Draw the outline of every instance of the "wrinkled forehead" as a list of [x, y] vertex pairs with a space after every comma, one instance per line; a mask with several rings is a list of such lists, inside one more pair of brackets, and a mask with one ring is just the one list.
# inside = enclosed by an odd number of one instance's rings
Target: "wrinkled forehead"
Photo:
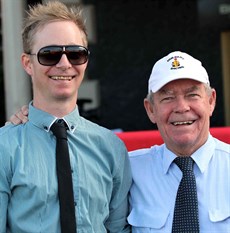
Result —
[[178, 91], [182, 92], [187, 93], [195, 91], [202, 90], [203, 87], [204, 89], [204, 84], [200, 82], [190, 79], [182, 79], [178, 80], [175, 80], [168, 83], [161, 88], [157, 93], [161, 94], [174, 93], [178, 92]]

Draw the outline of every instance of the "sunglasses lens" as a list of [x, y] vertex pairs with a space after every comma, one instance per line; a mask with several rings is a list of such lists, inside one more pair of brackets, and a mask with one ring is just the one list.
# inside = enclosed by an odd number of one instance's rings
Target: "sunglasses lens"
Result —
[[[80, 65], [86, 63], [88, 59], [89, 51], [85, 47], [81, 46], [64, 46], [66, 47], [60, 46], [48, 46], [40, 49], [37, 56], [38, 58], [39, 63], [45, 66], [49, 66], [56, 65], [60, 60], [63, 54], [67, 54], [66, 55], [69, 61], [72, 65]], [[65, 50], [62, 49], [65, 48]]]
[[67, 57], [71, 64], [76, 65], [80, 65], [85, 63], [86, 61], [87, 63], [88, 58], [88, 54], [89, 54], [88, 50], [84, 47], [80, 46], [67, 46], [65, 52], [65, 53], [67, 56]]
[[50, 66], [54, 65], [58, 63], [62, 55], [62, 47], [50, 46], [49, 46], [42, 48], [38, 53], [38, 59], [39, 63], [46, 66]]

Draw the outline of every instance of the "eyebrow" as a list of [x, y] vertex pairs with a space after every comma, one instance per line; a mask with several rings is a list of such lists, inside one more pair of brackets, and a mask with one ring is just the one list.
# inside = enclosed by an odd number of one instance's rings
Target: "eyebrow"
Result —
[[200, 89], [201, 88], [196, 85], [193, 86], [185, 90], [186, 94], [187, 93], [195, 91], [200, 90]]
[[168, 95], [166, 94], [170, 95], [168, 94], [173, 94], [174, 91], [172, 90], [165, 89], [161, 89], [160, 91], [159, 89], [159, 94], [162, 95]]

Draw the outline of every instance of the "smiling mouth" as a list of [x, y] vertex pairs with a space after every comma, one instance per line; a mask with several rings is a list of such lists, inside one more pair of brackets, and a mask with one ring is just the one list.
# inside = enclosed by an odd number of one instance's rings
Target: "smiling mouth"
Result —
[[194, 123], [195, 121], [196, 120], [193, 120], [189, 121], [184, 121], [172, 122], [171, 124], [175, 126], [188, 125], [190, 125]]
[[73, 79], [75, 77], [71, 76], [51, 76], [49, 77], [53, 80], [68, 80], [69, 81]]

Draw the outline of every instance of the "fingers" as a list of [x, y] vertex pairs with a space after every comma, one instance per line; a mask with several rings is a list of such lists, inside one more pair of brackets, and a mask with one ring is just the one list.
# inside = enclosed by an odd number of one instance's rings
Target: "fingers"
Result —
[[[11, 116], [9, 120], [12, 123], [16, 125], [23, 123], [26, 123], [28, 120], [28, 106], [24, 105], [25, 106], [22, 106], [20, 110], [16, 113]], [[5, 123], [8, 124], [8, 123], [9, 122]]]
[[11, 116], [9, 120], [9, 122], [14, 123], [12, 124], [17, 125], [23, 123], [21, 119], [19, 118], [17, 118], [19, 117], [15, 114]]
[[28, 114], [28, 107], [29, 106], [25, 105], [23, 107], [22, 105], [21, 111], [24, 116], [26, 116], [27, 121], [28, 119], [27, 120]]

